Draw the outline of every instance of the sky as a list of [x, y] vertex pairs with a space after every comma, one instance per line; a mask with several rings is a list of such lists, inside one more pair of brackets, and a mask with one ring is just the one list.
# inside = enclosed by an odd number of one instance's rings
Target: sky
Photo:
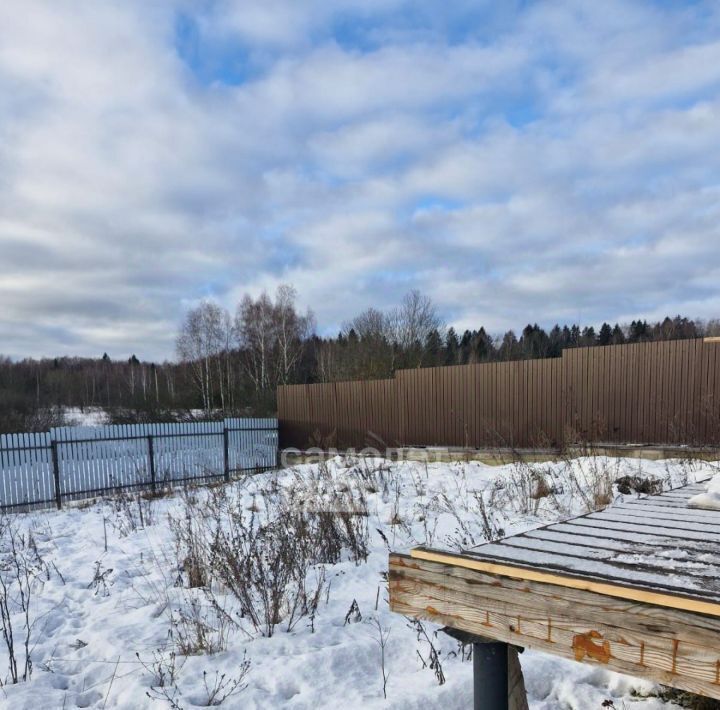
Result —
[[334, 333], [341, 323], [367, 307], [390, 308], [414, 287], [432, 297], [448, 325], [499, 332], [531, 322], [596, 324], [673, 315], [720, 317], [720, 3], [559, 0], [551, 2], [387, 0], [5, 0], [0, 5], [0, 352], [15, 357], [73, 355], [172, 359], [177, 330], [186, 310], [207, 297], [233, 310], [243, 294], [272, 293], [281, 282], [295, 285], [301, 308], [312, 307], [321, 333]]

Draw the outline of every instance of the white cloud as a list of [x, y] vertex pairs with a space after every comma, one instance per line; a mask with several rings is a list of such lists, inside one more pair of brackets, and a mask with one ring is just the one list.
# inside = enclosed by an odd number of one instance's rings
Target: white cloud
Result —
[[[212, 2], [199, 14], [194, 3], [56, 3], [49, 0], [6, 0], [0, 7], [0, 349], [16, 355], [70, 353], [171, 357], [175, 329], [185, 304], [209, 294], [229, 306], [241, 295], [291, 281], [328, 330], [368, 305], [388, 306], [414, 285], [430, 293], [457, 327], [521, 328], [526, 320], [609, 319], [675, 313], [714, 316], [718, 303], [712, 287], [717, 271], [720, 110], [720, 23], [712, 4], [678, 10], [616, 0], [609, 7], [579, 2], [544, 3], [513, 10], [464, 5], [357, 2]], [[204, 82], [176, 49], [177, 11], [196, 17], [203, 52], [216, 45], [253, 68], [240, 83]]]

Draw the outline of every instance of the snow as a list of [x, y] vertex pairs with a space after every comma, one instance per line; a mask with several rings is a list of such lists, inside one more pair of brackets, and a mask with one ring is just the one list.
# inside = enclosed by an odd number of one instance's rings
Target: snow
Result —
[[[269, 639], [243, 622], [229, 634], [226, 651], [177, 659], [179, 708], [202, 707], [208, 702], [202, 674], [212, 680], [216, 672], [235, 675], [246, 653], [250, 663], [246, 688], [222, 705], [231, 708], [466, 708], [472, 705], [472, 663], [462, 659], [458, 643], [426, 623], [427, 632], [439, 651], [446, 682], [439, 686], [433, 671], [422, 665], [419, 655], [427, 659], [428, 647], [402, 617], [388, 611], [386, 578], [388, 547], [400, 552], [420, 543], [455, 550], [483, 543], [488, 524], [498, 536], [513, 534], [587, 511], [588, 501], [603, 482], [624, 475], [655, 476], [667, 487], [707, 477], [710, 467], [679, 462], [595, 458], [543, 464], [491, 466], [476, 462], [446, 464], [334, 458], [322, 472], [316, 463], [264, 474], [231, 485], [231, 491], [245, 507], [254, 509], [270, 487], [291, 490], [300, 482], [314, 480], [322, 473], [336, 485], [358, 486], [360, 470], [365, 471], [365, 493], [369, 510], [370, 552], [366, 562], [353, 562], [346, 554], [338, 564], [324, 566], [330, 590], [322, 596], [313, 628], [306, 617], [289, 633], [282, 624]], [[18, 527], [33, 531], [34, 541], [47, 569], [32, 597], [32, 679], [2, 688], [1, 708], [164, 708], [168, 703], [148, 697], [154, 678], [148, 669], [155, 654], [169, 660], [171, 613], [192, 591], [176, 585], [180, 575], [170, 519], [184, 520], [184, 497], [176, 495], [143, 503], [144, 517], [140, 525], [137, 504], [101, 501], [81, 507], [14, 517]], [[532, 710], [599, 708], [605, 699], [644, 710], [676, 707], [653, 696], [655, 684], [527, 650], [520, 656]], [[377, 622], [386, 632], [387, 699], [383, 698]], [[363, 620], [344, 623], [353, 600], [357, 601]], [[550, 495], [534, 498], [538, 477], [545, 479]], [[7, 674], [7, 653], [0, 639], [0, 678]], [[197, 489], [193, 505], [200, 505], [212, 491]], [[22, 620], [16, 615], [16, 636], [21, 636]]]
[[715, 475], [708, 483], [705, 492], [692, 497], [688, 501], [688, 507], [710, 510], [720, 510], [720, 475]]
[[94, 427], [106, 425], [110, 423], [110, 418], [107, 412], [101, 407], [86, 407], [82, 409], [78, 407], [67, 407], [62, 410], [66, 426], [81, 426], [85, 427], [90, 426]]

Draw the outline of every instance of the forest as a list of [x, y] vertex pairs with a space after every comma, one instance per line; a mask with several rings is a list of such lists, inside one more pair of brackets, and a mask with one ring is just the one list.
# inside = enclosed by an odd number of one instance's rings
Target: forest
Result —
[[66, 408], [102, 408], [114, 423], [217, 418], [230, 415], [268, 415], [274, 412], [277, 385], [391, 377], [397, 369], [561, 356], [565, 348], [700, 337], [720, 334], [720, 320], [703, 321], [677, 316], [650, 323], [645, 320], [601, 325], [557, 324], [548, 330], [536, 324], [528, 324], [520, 332], [490, 333], [483, 326], [460, 333], [444, 324], [433, 301], [418, 291], [410, 291], [395, 308], [385, 311], [369, 308], [346, 322], [335, 337], [318, 336], [314, 313], [299, 311], [295, 289], [285, 284], [273, 295], [245, 296], [232, 314], [214, 302], [204, 301], [186, 313], [177, 333], [175, 360], [160, 363], [141, 361], [134, 353], [126, 359], [112, 359], [105, 353], [96, 358], [70, 357], [12, 360], [0, 354], [0, 432], [40, 431], [63, 423]]

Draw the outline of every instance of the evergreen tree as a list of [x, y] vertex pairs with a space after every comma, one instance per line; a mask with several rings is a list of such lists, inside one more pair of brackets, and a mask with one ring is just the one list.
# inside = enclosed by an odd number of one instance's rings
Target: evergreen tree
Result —
[[550, 357], [560, 357], [562, 354], [562, 350], [564, 343], [564, 338], [563, 331], [557, 323], [551, 330], [548, 337], [548, 351], [547, 355]]
[[499, 351], [500, 359], [506, 361], [518, 359], [520, 354], [520, 351], [517, 338], [513, 330], [508, 330], [504, 336]]
[[649, 339], [650, 335], [647, 321], [633, 320], [630, 326], [629, 339], [628, 337], [629, 342], [643, 342]]
[[580, 344], [581, 338], [581, 333], [579, 325], [573, 324], [570, 329], [570, 339], [569, 344], [572, 346], [576, 346]]
[[452, 326], [451, 326], [447, 332], [445, 344], [445, 365], [452, 365], [457, 364], [458, 360], [459, 346], [459, 341], [456, 332]]
[[433, 329], [427, 336], [425, 347], [425, 354], [423, 360], [423, 366], [435, 366], [441, 364], [443, 360], [443, 344], [442, 339], [437, 329]]
[[606, 321], [602, 325], [597, 338], [597, 344], [602, 346], [611, 344], [613, 340], [613, 331], [610, 325]]
[[584, 346], [592, 346], [596, 344], [596, 336], [594, 328], [591, 326], [583, 328], [582, 335], [580, 340], [580, 344]]
[[466, 364], [470, 361], [472, 350], [473, 333], [469, 330], [465, 330], [461, 339], [460, 343], [459, 356], [458, 360], [460, 364]]
[[523, 331], [520, 342], [520, 348], [524, 356], [531, 358], [541, 358], [546, 357], [549, 347], [549, 339], [547, 333], [536, 324], [532, 325], [527, 325]]
[[574, 344], [572, 340], [572, 334], [569, 327], [566, 325], [564, 325], [562, 331], [562, 347], [565, 348], [573, 346]]
[[488, 335], [483, 327], [481, 327], [476, 336], [474, 349], [476, 358], [478, 362], [486, 362], [494, 358], [494, 345], [492, 340]]

